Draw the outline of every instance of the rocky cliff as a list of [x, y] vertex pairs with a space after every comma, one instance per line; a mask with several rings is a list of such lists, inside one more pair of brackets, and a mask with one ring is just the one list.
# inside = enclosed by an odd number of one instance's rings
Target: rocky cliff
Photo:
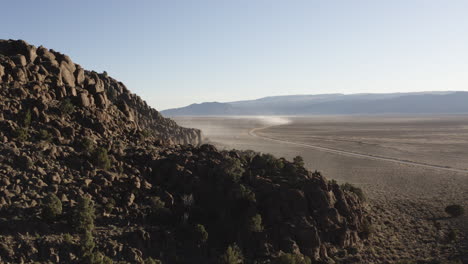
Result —
[[123, 263], [304, 263], [343, 260], [347, 264], [360, 259], [346, 259], [345, 248], [350, 252], [358, 251], [369, 232], [369, 224], [361, 198], [354, 192], [326, 180], [320, 173], [307, 171], [298, 157], [293, 163], [270, 155], [240, 151], [219, 151], [211, 145], [194, 146], [200, 142], [200, 131], [180, 127], [172, 121], [163, 117], [126, 89], [124, 85], [105, 75], [83, 70], [66, 56], [41, 47], [35, 48], [22, 41], [0, 41], [0, 142], [0, 263], [111, 263], [115, 261]]
[[[0, 95], [2, 99], [0, 103], [3, 118], [10, 119], [25, 109], [30, 111], [35, 120], [44, 124], [49, 124], [58, 131], [62, 131], [69, 125], [77, 125], [77, 127], [70, 126], [75, 131], [86, 130], [94, 133], [96, 137], [125, 136], [142, 131], [150, 132], [165, 141], [178, 144], [200, 144], [200, 130], [181, 128], [172, 120], [162, 117], [159, 112], [149, 106], [139, 97], [128, 90], [123, 83], [117, 81], [107, 75], [85, 70], [75, 63], [67, 56], [52, 50], [41, 47], [37, 48], [20, 40], [0, 40]], [[70, 100], [75, 107], [74, 113], [65, 119], [61, 117], [57, 118], [54, 112], [61, 101]], [[75, 136], [73, 132], [67, 138], [72, 138]]]

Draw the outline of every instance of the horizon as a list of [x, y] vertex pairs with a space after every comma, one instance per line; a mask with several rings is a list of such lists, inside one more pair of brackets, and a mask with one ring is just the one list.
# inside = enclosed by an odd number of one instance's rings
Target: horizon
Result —
[[189, 106], [196, 105], [216, 103], [225, 104], [250, 101], [255, 101], [269, 98], [282, 97], [310, 96], [331, 95], [341, 95], [345, 96], [352, 95], [372, 95], [377, 94], [381, 95], [390, 94], [418, 94], [441, 93], [449, 93], [468, 92], [468, 91], [456, 90], [449, 90], [445, 91], [439, 90], [435, 90], [433, 91], [428, 91], [406, 92], [387, 92], [377, 93], [379, 92], [371, 93], [334, 93], [312, 94], [298, 94], [280, 95], [276, 95], [268, 96], [252, 99], [248, 99], [232, 101], [217, 101], [195, 102], [188, 105], [183, 106], [179, 107], [163, 109], [157, 111], [164, 111], [187, 107]]
[[[468, 54], [467, 17], [464, 11], [468, 9], [468, 2], [462, 1], [443, 2], [432, 0], [377, 2], [360, 0], [351, 2], [303, 1], [286, 2], [280, 1], [240, 1], [236, 2], [207, 0], [195, 3], [188, 1], [173, 2], [141, 1], [138, 5], [124, 1], [83, 1], [76, 3], [49, 0], [44, 2], [15, 1], [4, 4], [5, 21], [16, 21], [1, 31], [3, 39], [22, 39], [36, 46], [42, 45], [70, 56], [74, 62], [89, 70], [106, 71], [157, 110], [169, 109], [207, 101], [227, 102], [245, 100], [253, 100], [278, 94], [284, 95], [340, 93], [346, 94], [439, 91], [468, 91]], [[54, 12], [55, 16], [42, 16], [46, 12]], [[22, 14], [23, 19], [17, 21], [16, 14]]]

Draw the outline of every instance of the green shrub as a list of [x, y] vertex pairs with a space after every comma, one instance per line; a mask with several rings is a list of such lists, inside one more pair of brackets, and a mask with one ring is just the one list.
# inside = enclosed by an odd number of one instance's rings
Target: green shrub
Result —
[[274, 155], [268, 154], [263, 154], [259, 155], [256, 155], [252, 160], [251, 165], [250, 167], [254, 170], [255, 174], [257, 174], [261, 176], [274, 177], [279, 175], [280, 170], [281, 170], [285, 167], [285, 163], [283, 159], [278, 159], [273, 156]]
[[239, 247], [235, 244], [229, 246], [228, 247], [224, 253], [220, 256], [218, 264], [238, 264], [243, 263], [243, 256], [242, 252]]
[[60, 103], [59, 108], [60, 112], [64, 115], [68, 115], [74, 112], [75, 108], [75, 107], [71, 101], [71, 100], [67, 98]]
[[458, 232], [455, 230], [453, 229], [449, 229], [451, 230], [447, 233], [446, 237], [447, 241], [451, 242], [457, 240], [458, 236]]
[[208, 239], [208, 233], [203, 225], [199, 224], [198, 224], [194, 226], [193, 231], [193, 236], [194, 240], [197, 244], [201, 244], [206, 243], [206, 242]]
[[58, 197], [54, 194], [52, 193], [50, 194], [44, 198], [44, 202], [42, 206], [42, 217], [47, 220], [54, 220], [58, 216], [62, 214], [62, 203]]
[[301, 254], [297, 254], [285, 253], [273, 260], [272, 264], [311, 264], [311, 262], [310, 258]]
[[28, 130], [22, 127], [20, 127], [13, 132], [13, 136], [19, 141], [25, 141], [29, 139], [29, 134]]
[[375, 231], [373, 226], [369, 220], [364, 220], [361, 226], [361, 229], [359, 234], [362, 238], [367, 239], [372, 235]]
[[77, 206], [74, 217], [75, 225], [76, 230], [81, 233], [80, 238], [80, 244], [82, 256], [83, 263], [96, 264], [109, 264], [113, 263], [112, 259], [111, 259], [100, 252], [95, 250], [96, 245], [93, 236], [95, 215], [93, 203], [89, 198], [85, 197], [80, 200]]
[[74, 244], [73, 238], [69, 233], [65, 233], [67, 234], [64, 234], [63, 239], [64, 243], [71, 245]]
[[239, 187], [232, 190], [234, 198], [239, 200], [243, 200], [251, 202], [256, 202], [256, 197], [254, 192], [245, 186], [241, 184], [239, 184]]
[[452, 217], [458, 217], [464, 214], [464, 209], [461, 205], [453, 204], [454, 205], [450, 205], [445, 208], [445, 212], [451, 216]]
[[144, 261], [144, 264], [162, 264], [162, 262], [160, 260], [154, 259], [150, 257], [148, 258]]
[[100, 253], [98, 254], [102, 254], [103, 258], [102, 256], [102, 260], [101, 263], [104, 264], [113, 264], [113, 260], [107, 256], [103, 255], [105, 254]]
[[107, 213], [111, 213], [115, 207], [116, 203], [114, 199], [113, 198], [109, 198], [108, 202], [104, 205], [104, 211]]
[[238, 182], [242, 176], [245, 170], [242, 167], [242, 165], [239, 159], [232, 158], [228, 158], [223, 162], [222, 166], [223, 172], [226, 177], [234, 182]]
[[338, 183], [336, 180], [332, 179], [330, 181], [329, 179], [329, 184], [332, 185], [337, 185]]
[[283, 166], [282, 172], [281, 174], [289, 180], [293, 182], [296, 182], [302, 179], [303, 179], [303, 175], [301, 174], [298, 166], [292, 163], [285, 163], [284, 168]]
[[147, 138], [151, 136], [152, 136], [152, 132], [149, 130], [145, 130], [147, 129], [143, 130], [140, 132], [140, 138], [143, 139]]
[[38, 136], [40, 140], [43, 140], [49, 142], [52, 140], [52, 135], [46, 130], [45, 129], [41, 129]]
[[81, 233], [85, 233], [85, 232], [94, 230], [94, 226], [95, 212], [93, 204], [91, 199], [85, 197], [80, 199], [76, 208], [74, 216], [74, 225], [76, 230]]
[[293, 162], [296, 166], [300, 167], [304, 167], [305, 163], [304, 165], [304, 161], [302, 157], [300, 156], [296, 156], [295, 158], [294, 156]]
[[360, 251], [355, 247], [349, 247], [346, 249], [348, 254], [355, 255]]
[[26, 109], [21, 112], [19, 118], [20, 125], [24, 127], [29, 127], [31, 123], [32, 119], [31, 113], [30, 109]]
[[262, 220], [262, 218], [260, 214], [257, 214], [255, 215], [249, 219], [247, 227], [248, 227], [249, 231], [254, 232], [259, 232], [263, 231]]
[[195, 201], [193, 195], [194, 194], [185, 194], [181, 196], [182, 204], [183, 204], [185, 208], [190, 208], [194, 205]]
[[79, 202], [76, 209], [74, 218], [75, 220], [75, 227], [77, 231], [81, 233], [80, 238], [80, 246], [82, 255], [82, 259], [84, 263], [95, 264], [109, 264], [114, 262], [110, 259], [103, 254], [97, 251], [94, 251], [96, 246], [93, 235], [94, 227], [94, 221], [95, 217], [94, 208], [92, 202], [89, 198], [82, 198]]
[[344, 183], [346, 184], [342, 184], [341, 187], [342, 190], [345, 191], [351, 192], [357, 195], [357, 196], [361, 201], [365, 201], [366, 199], [364, 193], [361, 188], [355, 186], [349, 183]]
[[82, 235], [81, 233], [80, 242], [81, 249], [83, 256], [91, 256], [95, 247], [94, 236], [93, 238], [92, 231], [90, 230], [86, 230]]
[[85, 263], [94, 264], [112, 264], [113, 262], [113, 260], [102, 253], [98, 251], [94, 252], [93, 252], [88, 255], [84, 256], [83, 260], [84, 260]]
[[154, 196], [150, 198], [150, 201], [152, 209], [157, 210], [165, 207], [165, 203], [161, 200], [159, 196]]
[[42, 215], [44, 219], [49, 220], [54, 220], [58, 216], [62, 214], [62, 204], [59, 198], [54, 194], [49, 194], [44, 200], [44, 202], [42, 210]]
[[92, 158], [95, 165], [99, 168], [104, 170], [108, 170], [110, 168], [111, 164], [108, 154], [107, 150], [104, 148], [97, 148], [93, 153]]
[[124, 170], [124, 167], [122, 165], [118, 165], [116, 169], [116, 170], [119, 174], [123, 174]]
[[86, 137], [84, 138], [83, 138], [78, 142], [78, 146], [80, 150], [86, 153], [92, 153], [94, 149], [94, 142], [90, 139]]

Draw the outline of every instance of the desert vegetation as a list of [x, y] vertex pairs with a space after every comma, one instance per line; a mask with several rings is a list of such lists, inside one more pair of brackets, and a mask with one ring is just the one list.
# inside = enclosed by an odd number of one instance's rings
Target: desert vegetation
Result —
[[445, 208], [445, 212], [451, 216], [452, 217], [458, 217], [463, 215], [464, 214], [464, 210], [463, 206], [457, 204], [453, 204], [446, 207]]
[[42, 211], [42, 215], [44, 219], [49, 220], [53, 220], [55, 219], [62, 214], [62, 204], [59, 198], [54, 194], [49, 194], [44, 200], [43, 208]]

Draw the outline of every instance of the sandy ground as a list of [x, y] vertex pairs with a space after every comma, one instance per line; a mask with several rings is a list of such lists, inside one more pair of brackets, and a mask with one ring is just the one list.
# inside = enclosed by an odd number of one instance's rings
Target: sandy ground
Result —
[[[447, 204], [461, 204], [468, 209], [468, 150], [468, 116], [421, 116], [409, 117], [387, 116], [324, 116], [320, 117], [179, 117], [174, 119], [182, 126], [200, 128], [208, 141], [222, 149], [249, 149], [291, 159], [297, 155], [302, 155], [308, 168], [320, 171], [328, 178], [343, 182], [349, 182], [363, 188], [369, 200], [369, 207], [376, 231], [358, 256], [365, 263], [390, 263], [406, 259], [446, 259], [460, 254], [466, 255], [468, 227], [468, 219], [467, 215], [457, 219], [448, 219], [443, 209]], [[455, 242], [447, 242], [446, 237], [450, 230], [456, 230], [459, 235]], [[377, 156], [383, 159], [372, 159]]]

